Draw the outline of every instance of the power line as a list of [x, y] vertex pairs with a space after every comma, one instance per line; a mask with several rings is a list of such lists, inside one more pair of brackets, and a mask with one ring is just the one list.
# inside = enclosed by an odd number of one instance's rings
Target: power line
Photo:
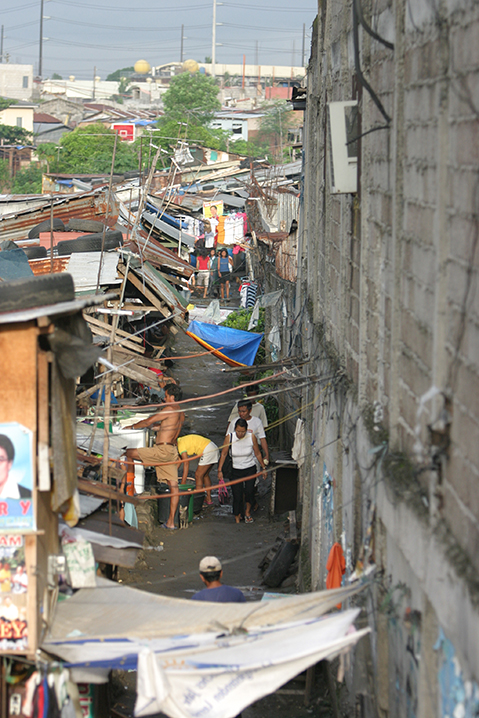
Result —
[[[53, 2], [70, 6], [74, 6], [76, 8], [91, 8], [97, 10], [105, 10], [118, 12], [119, 10], [118, 5], [101, 5], [89, 3], [80, 3], [75, 0], [52, 0]], [[122, 7], [120, 12], [134, 12], [135, 14], [141, 12], [172, 12], [172, 7], [146, 7], [136, 6], [134, 7]], [[210, 9], [211, 5], [209, 4], [191, 5], [179, 6], [175, 4], [174, 12], [188, 10]]]
[[317, 13], [317, 7], [305, 8], [299, 8], [295, 6], [288, 8], [281, 8], [276, 6], [267, 7], [255, 5], [251, 5], [223, 2], [223, 7], [235, 7], [243, 9], [252, 9], [257, 10], [262, 12], [266, 12], [270, 11], [275, 13], [280, 12], [296, 13], [301, 12], [312, 12], [315, 16]]
[[[98, 28], [104, 31], [109, 30], [124, 30], [129, 32], [133, 31], [148, 32], [171, 32], [179, 30], [181, 26], [163, 27], [153, 27], [149, 26], [147, 27], [143, 26], [133, 27], [129, 25], [117, 25], [92, 23], [51, 16], [50, 20], [67, 24]], [[206, 24], [202, 25], [195, 25], [195, 29], [201, 29], [209, 27], [209, 25]], [[31, 25], [35, 23], [27, 23]]]

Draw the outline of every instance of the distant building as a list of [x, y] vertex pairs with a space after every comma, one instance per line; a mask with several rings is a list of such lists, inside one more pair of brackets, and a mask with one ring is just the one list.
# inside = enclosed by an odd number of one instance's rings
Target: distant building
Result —
[[73, 131], [67, 126], [55, 117], [43, 112], [41, 113], [34, 113], [33, 124], [34, 140], [35, 144], [50, 142], [54, 142], [57, 143], [65, 133]]
[[19, 100], [28, 101], [32, 99], [33, 81], [33, 65], [16, 64], [4, 63], [0, 63], [0, 96]]
[[0, 123], [10, 126], [21, 128], [29, 132], [33, 133], [33, 121], [35, 105], [24, 102], [18, 102], [5, 109], [0, 111]]
[[265, 112], [252, 111], [248, 112], [235, 110], [223, 110], [216, 113], [213, 120], [209, 123], [212, 129], [220, 129], [231, 134], [233, 140], [241, 139], [247, 141], [253, 139], [258, 133], [261, 122], [261, 118], [265, 117]]

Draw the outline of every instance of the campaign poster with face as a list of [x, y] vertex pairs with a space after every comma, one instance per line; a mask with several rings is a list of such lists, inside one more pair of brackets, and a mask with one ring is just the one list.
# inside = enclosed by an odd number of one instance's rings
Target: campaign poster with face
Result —
[[28, 577], [25, 564], [24, 536], [16, 534], [0, 534], [0, 651], [25, 651], [28, 647], [27, 603], [28, 597]]
[[26, 530], [35, 528], [32, 497], [34, 477], [33, 444], [33, 433], [27, 428], [17, 423], [5, 423], [0, 425], [0, 530], [22, 529]]
[[207, 201], [203, 203], [203, 216], [208, 219], [214, 219], [218, 217], [223, 215], [224, 211], [224, 205], [222, 201], [217, 202], [213, 201]]

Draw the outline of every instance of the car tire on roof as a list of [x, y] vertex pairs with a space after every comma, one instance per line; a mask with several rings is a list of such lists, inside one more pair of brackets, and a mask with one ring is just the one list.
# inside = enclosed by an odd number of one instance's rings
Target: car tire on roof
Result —
[[47, 249], [42, 246], [35, 246], [29, 247], [22, 248], [28, 258], [28, 259], [47, 258]]
[[[45, 232], [50, 231], [51, 227], [50, 219], [48, 219], [35, 226], [29, 231], [28, 236], [29, 239], [38, 238], [41, 232]], [[53, 231], [65, 231], [65, 226], [63, 222], [60, 218], [53, 218]]]
[[[58, 242], [57, 247], [58, 255], [68, 255], [73, 253], [101, 251], [103, 238], [101, 233], [84, 236], [74, 240], [66, 240]], [[106, 251], [117, 247], [123, 245], [123, 234], [119, 231], [110, 231], [105, 233], [105, 237], [104, 250]]]
[[36, 307], [46, 306], [61, 302], [72, 301], [75, 297], [74, 285], [72, 275], [65, 273], [17, 279], [0, 283], [0, 312], [7, 312]]
[[67, 228], [68, 231], [80, 231], [92, 233], [97, 233], [103, 231], [104, 224], [100, 221], [78, 218], [71, 218], [68, 223]]

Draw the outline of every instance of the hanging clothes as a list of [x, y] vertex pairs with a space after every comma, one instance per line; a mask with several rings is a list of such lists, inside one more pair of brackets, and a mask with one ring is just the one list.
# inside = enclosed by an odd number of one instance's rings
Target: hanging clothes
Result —
[[[341, 586], [342, 578], [346, 570], [345, 560], [342, 548], [340, 544], [336, 542], [332, 547], [329, 554], [326, 566], [328, 573], [326, 581], [326, 589], [332, 589], [338, 588]], [[341, 606], [341, 603], [337, 604], [337, 606], [340, 610]]]

